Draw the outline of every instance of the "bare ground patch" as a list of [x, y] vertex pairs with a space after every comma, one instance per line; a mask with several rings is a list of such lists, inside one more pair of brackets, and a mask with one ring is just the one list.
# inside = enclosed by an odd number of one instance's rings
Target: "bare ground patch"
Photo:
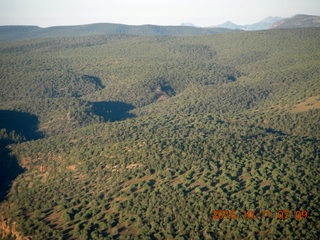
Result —
[[304, 101], [297, 104], [291, 109], [291, 112], [296, 113], [307, 111], [313, 109], [319, 109], [320, 107], [320, 97], [318, 96], [314, 96], [316, 97], [310, 97], [304, 100]]

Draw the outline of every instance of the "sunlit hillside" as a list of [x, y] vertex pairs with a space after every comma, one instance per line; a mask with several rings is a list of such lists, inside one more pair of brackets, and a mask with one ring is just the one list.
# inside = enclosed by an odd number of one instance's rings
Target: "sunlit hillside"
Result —
[[0, 188], [0, 235], [4, 239], [73, 239], [313, 239], [319, 238], [320, 134], [320, 28], [304, 28], [246, 32], [235, 32], [197, 36], [167, 36], [97, 35], [25, 40], [0, 44]]

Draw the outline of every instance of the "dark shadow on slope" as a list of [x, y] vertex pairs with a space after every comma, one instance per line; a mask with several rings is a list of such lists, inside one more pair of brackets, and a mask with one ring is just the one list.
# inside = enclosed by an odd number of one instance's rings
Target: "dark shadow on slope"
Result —
[[23, 173], [23, 168], [20, 167], [16, 158], [10, 154], [10, 150], [6, 148], [1, 146], [0, 149], [0, 202], [4, 200], [10, 188], [12, 182], [16, 177], [22, 173]]
[[134, 117], [136, 116], [128, 111], [134, 109], [133, 105], [122, 102], [114, 101], [105, 101], [101, 102], [94, 102], [92, 103], [93, 107], [93, 113], [103, 118], [104, 121], [112, 121], [110, 122], [123, 120]]
[[6, 129], [8, 133], [9, 132], [15, 131], [16, 133], [25, 138], [25, 140], [31, 140], [38, 139], [42, 137], [42, 135], [38, 130], [38, 126], [39, 122], [37, 117], [33, 115], [28, 113], [8, 110], [0, 110], [0, 129]]
[[36, 116], [26, 113], [14, 111], [4, 110], [0, 110], [0, 201], [4, 200], [12, 182], [17, 176], [23, 172], [23, 169], [19, 165], [17, 159], [12, 155], [8, 145], [14, 143], [18, 143], [27, 140], [31, 140], [41, 138], [42, 134], [38, 130], [38, 119]]
[[83, 74], [82, 79], [91, 83], [95, 85], [97, 85], [95, 86], [99, 89], [101, 89], [105, 88], [105, 87], [100, 79], [101, 78], [95, 77], [97, 76], [84, 75]]
[[270, 128], [265, 128], [265, 130], [268, 134], [269, 133], [275, 134], [281, 136], [285, 136], [286, 134], [284, 132], [280, 131]]

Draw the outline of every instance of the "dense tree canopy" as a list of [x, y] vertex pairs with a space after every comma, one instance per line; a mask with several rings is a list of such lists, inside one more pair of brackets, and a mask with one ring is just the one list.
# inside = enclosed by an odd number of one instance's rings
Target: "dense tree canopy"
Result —
[[[318, 239], [320, 226], [319, 197], [320, 115], [320, 29], [296, 29], [230, 33], [192, 37], [126, 36], [117, 35], [40, 39], [0, 44], [0, 110], [1, 176], [0, 231], [8, 239], [22, 235], [36, 239]], [[214, 219], [216, 209], [220, 214], [231, 213]]]

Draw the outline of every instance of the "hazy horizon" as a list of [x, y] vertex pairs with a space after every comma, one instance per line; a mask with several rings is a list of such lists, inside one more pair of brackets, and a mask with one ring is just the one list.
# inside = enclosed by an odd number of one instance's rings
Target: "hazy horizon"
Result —
[[320, 1], [314, 0], [286, 0], [282, 1], [270, 0], [255, 1], [251, 0], [240, 1], [232, 0], [221, 1], [213, 0], [184, 1], [180, 0], [164, 0], [158, 1], [137, 0], [133, 1], [127, 0], [112, 0], [106, 1], [100, 0], [66, 1], [58, 0], [53, 2], [46, 0], [39, 2], [35, 0], [3, 0], [0, 4], [0, 25], [33, 25], [42, 27], [76, 25], [100, 23], [115, 23], [133, 25], [143, 25], [147, 24], [158, 25], [180, 25], [183, 23], [191, 23], [196, 26], [203, 27], [218, 25], [228, 21], [230, 21], [240, 25], [256, 23], [267, 17], [291, 17], [297, 14], [320, 15]]
[[[221, 25], [227, 22], [231, 22], [238, 25], [248, 25], [257, 23], [267, 18], [272, 17], [278, 17], [285, 18], [287, 17], [277, 16], [267, 16], [263, 18], [254, 22], [239, 24], [236, 22], [228, 20], [221, 22], [217, 24], [205, 26], [201, 26], [197, 25], [192, 22], [183, 22], [176, 24], [154, 24], [148, 23], [134, 24], [118, 22], [94, 22], [82, 23], [76, 24], [78, 23], [72, 24], [64, 24], [56, 25], [44, 26], [33, 24], [0, 24], [0, 26], [34, 26], [42, 28], [59, 27], [78, 26], [85, 25], [102, 24], [106, 23], [107, 24], [118, 24], [122, 25], [141, 26], [145, 25], [166, 26], [182, 26], [201, 27], [205, 28], [208, 27], [212, 27]], [[292, 17], [296, 15], [309, 15], [311, 14], [298, 13], [293, 15], [288, 17], [288, 18]]]

